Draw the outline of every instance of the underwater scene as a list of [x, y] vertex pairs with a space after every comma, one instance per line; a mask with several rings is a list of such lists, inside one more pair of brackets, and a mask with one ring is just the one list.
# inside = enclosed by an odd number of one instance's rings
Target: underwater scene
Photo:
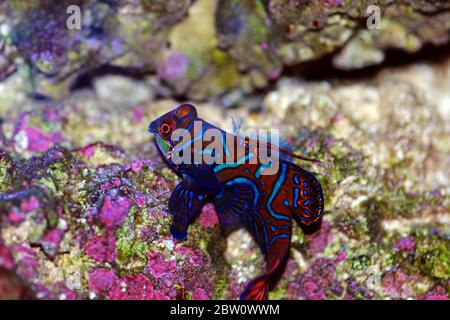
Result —
[[338, 0], [96, 0], [86, 1], [0, 0], [0, 300], [382, 300], [450, 300], [450, 2], [445, 0], [372, 1]]

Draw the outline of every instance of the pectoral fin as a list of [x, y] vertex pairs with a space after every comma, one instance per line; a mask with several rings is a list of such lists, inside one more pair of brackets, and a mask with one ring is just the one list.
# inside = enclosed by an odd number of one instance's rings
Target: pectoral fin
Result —
[[252, 216], [252, 212], [254, 212], [254, 208], [255, 202], [254, 203], [255, 195], [251, 187], [244, 183], [231, 183], [233, 182], [227, 184], [225, 188], [219, 193], [214, 198], [216, 208], [218, 215], [221, 228], [225, 233], [235, 230], [237, 227], [241, 226], [243, 222], [248, 222], [248, 219]]
[[205, 204], [206, 194], [193, 191], [188, 189], [182, 181], [172, 193], [169, 202], [169, 210], [173, 215], [173, 219], [171, 229], [171, 233], [174, 238], [179, 241], [184, 240], [187, 236], [187, 230], [190, 223], [192, 222], [193, 218], [199, 214], [204, 204]]

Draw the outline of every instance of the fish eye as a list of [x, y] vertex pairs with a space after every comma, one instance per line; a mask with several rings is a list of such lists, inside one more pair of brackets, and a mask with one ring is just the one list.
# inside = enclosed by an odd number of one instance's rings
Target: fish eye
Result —
[[169, 124], [165, 123], [163, 124], [162, 124], [160, 128], [160, 132], [163, 134], [166, 134], [170, 132], [171, 128]]

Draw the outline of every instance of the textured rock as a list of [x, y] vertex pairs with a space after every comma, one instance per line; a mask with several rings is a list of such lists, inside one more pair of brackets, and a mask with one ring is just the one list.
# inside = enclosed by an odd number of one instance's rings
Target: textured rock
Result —
[[[14, 268], [16, 274], [25, 281], [37, 298], [62, 299], [70, 298], [153, 299], [186, 298], [202, 293], [205, 297], [212, 298], [218, 289], [213, 280], [220, 261], [211, 259], [208, 250], [217, 250], [225, 240], [211, 235], [211, 239], [192, 235], [188, 243], [176, 245], [170, 236], [168, 229], [171, 217], [164, 211], [168, 188], [174, 183], [164, 178], [150, 162], [127, 164], [124, 158], [101, 146], [95, 146], [102, 153], [117, 160], [111, 165], [100, 163], [92, 167], [83, 161], [83, 153], [72, 153], [55, 145], [41, 156], [31, 158], [13, 167], [12, 171], [16, 178], [1, 197], [3, 251], [1, 261], [3, 268], [10, 270]], [[203, 226], [197, 225], [192, 233], [205, 234]], [[5, 258], [10, 254], [14, 263]], [[209, 229], [215, 225], [207, 224]]]

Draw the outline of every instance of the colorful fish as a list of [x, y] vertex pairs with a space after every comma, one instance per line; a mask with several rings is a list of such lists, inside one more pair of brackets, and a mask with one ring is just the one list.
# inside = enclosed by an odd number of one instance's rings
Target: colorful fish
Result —
[[[173, 216], [171, 231], [173, 237], [180, 241], [186, 239], [188, 226], [200, 212], [204, 204], [208, 202], [214, 203], [222, 230], [226, 232], [242, 224], [248, 228], [264, 255], [266, 262], [266, 272], [249, 283], [241, 295], [241, 299], [267, 299], [269, 289], [273, 286], [284, 267], [289, 250], [292, 232], [292, 217], [302, 226], [310, 226], [317, 225], [321, 218], [324, 210], [324, 201], [322, 187], [314, 175], [292, 162], [292, 158], [313, 161], [319, 161], [293, 154], [275, 145], [259, 142], [228, 133], [199, 118], [193, 104], [184, 103], [153, 121], [149, 126], [149, 131], [155, 135], [158, 148], [170, 166], [183, 179], [170, 196], [168, 207]], [[276, 152], [280, 154], [277, 171], [273, 174], [263, 174], [275, 161], [263, 163], [258, 156], [263, 151]], [[209, 148], [211, 141], [205, 138], [211, 128], [220, 133], [220, 148]], [[214, 162], [207, 161], [198, 155], [219, 160]], [[189, 161], [180, 161], [179, 157]], [[177, 153], [178, 159], [173, 156]]]

